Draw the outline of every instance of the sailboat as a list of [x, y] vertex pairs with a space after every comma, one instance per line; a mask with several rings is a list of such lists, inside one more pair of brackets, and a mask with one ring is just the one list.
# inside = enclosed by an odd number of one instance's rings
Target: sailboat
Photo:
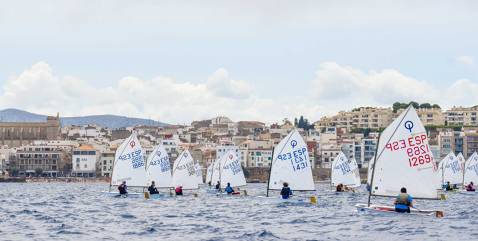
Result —
[[212, 176], [213, 164], [215, 163], [211, 163], [207, 168], [206, 175], [206, 182], [208, 185], [212, 185], [211, 179], [212, 181]]
[[220, 181], [220, 165], [221, 167], [220, 159], [216, 159], [212, 165], [211, 178], [211, 185], [214, 186]]
[[[407, 109], [400, 114], [381, 134], [377, 145], [375, 159], [373, 163], [371, 179], [370, 181], [371, 185], [367, 204], [357, 204], [356, 206], [359, 211], [370, 211], [396, 213], [394, 206], [371, 204], [371, 196], [395, 197], [399, 194], [402, 187], [406, 188], [409, 195], [416, 199], [439, 199], [438, 191], [436, 187], [437, 177], [435, 172], [436, 166], [428, 142], [428, 138], [426, 131], [417, 114], [414, 108], [410, 105]], [[443, 212], [434, 210], [420, 210], [415, 208], [411, 208], [411, 214], [442, 216]]]
[[[268, 198], [270, 190], [281, 190], [284, 183], [288, 183], [289, 187], [293, 192], [302, 191], [312, 191], [316, 192], [316, 190], [312, 174], [312, 170], [306, 143], [304, 141], [298, 131], [294, 129], [283, 139], [281, 141], [273, 150], [269, 179], [267, 186], [267, 193], [266, 195]], [[317, 200], [315, 196], [311, 198], [312, 203]]]
[[149, 156], [146, 162], [146, 166], [147, 180], [149, 185], [154, 180], [156, 188], [172, 188], [171, 181], [172, 183], [171, 168], [168, 154], [165, 148], [160, 144], [154, 148], [152, 152]]
[[361, 185], [360, 181], [360, 177], [358, 175], [358, 166], [355, 159], [349, 161], [343, 152], [340, 152], [334, 159], [332, 163], [331, 169], [331, 186], [335, 187], [340, 184], [342, 184], [347, 187], [353, 188], [357, 188]]
[[[128, 187], [139, 187], [143, 188], [147, 186], [146, 164], [143, 155], [143, 151], [139, 141], [136, 134], [137, 133], [133, 133], [120, 145], [116, 151], [111, 181], [110, 182], [110, 191], [104, 193], [117, 194], [119, 192], [112, 192], [111, 187], [120, 185], [124, 180]], [[128, 195], [142, 195], [142, 193], [138, 193], [128, 192]]]
[[[459, 160], [459, 161], [461, 169], [464, 170], [466, 160], [461, 152], [455, 157]], [[462, 173], [464, 173], [463, 171]]]
[[463, 174], [461, 165], [459, 160], [452, 151], [440, 162], [439, 167], [440, 172], [441, 170], [441, 183], [442, 187], [447, 183], [449, 182], [452, 186], [454, 185], [461, 186], [463, 181]]
[[464, 179], [463, 181], [464, 185], [468, 185], [470, 182], [474, 182], [472, 183], [477, 184], [478, 182], [478, 153], [476, 152], [474, 152], [468, 159], [465, 164], [464, 175]]
[[195, 166], [197, 181], [199, 185], [204, 184], [202, 172], [202, 168], [200, 164], [199, 165], [199, 161], [197, 161], [195, 165]]
[[172, 183], [173, 187], [182, 186], [183, 190], [192, 189], [199, 189], [198, 182], [196, 172], [196, 168], [195, 163], [189, 151], [185, 149], [177, 158], [174, 163], [173, 168], [173, 172]]
[[220, 160], [221, 165], [220, 166], [220, 179], [221, 189], [226, 189], [228, 182], [232, 188], [237, 187], [242, 187], [246, 185], [246, 181], [242, 167], [239, 159], [235, 151], [231, 150], [222, 156]]

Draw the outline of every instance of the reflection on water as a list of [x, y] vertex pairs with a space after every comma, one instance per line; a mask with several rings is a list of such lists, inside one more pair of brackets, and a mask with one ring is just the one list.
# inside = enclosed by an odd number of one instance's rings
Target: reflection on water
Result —
[[[477, 195], [450, 194], [447, 201], [416, 201], [417, 206], [424, 209], [441, 209], [445, 211], [445, 218], [382, 214], [370, 214], [355, 211], [354, 204], [367, 201], [367, 194], [364, 189], [359, 194], [346, 193], [336, 195], [328, 185], [318, 185], [318, 204], [314, 206], [309, 204], [278, 203], [273, 200], [255, 197], [265, 194], [265, 184], [249, 184], [247, 188], [249, 197], [219, 196], [208, 194], [205, 189], [197, 191], [198, 197], [193, 196], [191, 191], [183, 197], [174, 197], [161, 200], [146, 200], [142, 198], [119, 198], [107, 196], [100, 193], [108, 188], [107, 184], [0, 183], [0, 240], [50, 240], [54, 239], [61, 240], [150, 240], [154, 239], [169, 240], [324, 240], [369, 240], [373, 239], [402, 240], [478, 240]], [[373, 203], [392, 203], [390, 199], [371, 198]]]

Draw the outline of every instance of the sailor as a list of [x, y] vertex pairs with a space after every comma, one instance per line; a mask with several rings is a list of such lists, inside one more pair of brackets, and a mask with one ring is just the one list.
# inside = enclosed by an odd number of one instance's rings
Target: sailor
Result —
[[475, 183], [471, 182], [466, 186], [466, 191], [473, 192], [475, 192], [475, 189], [474, 184]]
[[444, 189], [447, 191], [452, 191], [453, 189], [449, 181], [448, 180], [444, 186]]
[[395, 211], [401, 213], [410, 213], [410, 207], [413, 207], [413, 199], [408, 193], [407, 195], [407, 191], [405, 187], [402, 187], [400, 191], [400, 193], [397, 197], [395, 201]]
[[155, 186], [155, 182], [153, 180], [151, 184], [148, 189], [148, 190], [151, 195], [154, 194], [159, 194], [159, 192]]
[[227, 185], [225, 189], [226, 193], [229, 194], [233, 194], [234, 193], [234, 189], [231, 187], [230, 183], [227, 183]]
[[336, 188], [336, 192], [344, 192], [345, 191], [344, 188], [343, 184], [341, 183], [337, 185]]
[[175, 188], [175, 191], [176, 195], [183, 195], [183, 191], [182, 186], [179, 186]]
[[282, 187], [281, 193], [280, 193], [283, 199], [288, 199], [292, 194], [292, 192], [290, 188], [289, 187], [287, 182], [284, 182], [283, 185], [283, 189]]
[[220, 183], [218, 180], [215, 186], [215, 189], [220, 190]]
[[118, 187], [119, 193], [121, 195], [125, 195], [129, 192], [127, 192], [127, 188], [126, 181], [123, 181], [122, 184], [121, 183]]

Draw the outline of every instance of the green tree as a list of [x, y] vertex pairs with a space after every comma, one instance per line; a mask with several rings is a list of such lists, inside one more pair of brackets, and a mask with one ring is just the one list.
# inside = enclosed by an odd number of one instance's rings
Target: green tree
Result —
[[420, 108], [431, 109], [432, 107], [432, 105], [428, 103], [423, 103], [419, 105]]
[[420, 107], [419, 103], [415, 102], [416, 101], [412, 101], [408, 104], [411, 105], [416, 109], [418, 109]]
[[433, 103], [432, 108], [437, 108], [441, 109], [441, 108], [438, 104], [434, 104]]

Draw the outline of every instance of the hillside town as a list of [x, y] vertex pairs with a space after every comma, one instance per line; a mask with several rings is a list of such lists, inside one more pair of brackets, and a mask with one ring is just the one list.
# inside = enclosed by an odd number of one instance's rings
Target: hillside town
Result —
[[[355, 159], [361, 168], [366, 168], [374, 155], [380, 131], [393, 121], [407, 105], [397, 103], [391, 108], [362, 107], [347, 111], [342, 111], [333, 116], [324, 117], [310, 125], [302, 117], [298, 120], [284, 120], [270, 125], [257, 121], [250, 120], [242, 121], [234, 121], [227, 117], [221, 116], [206, 120], [194, 121], [189, 125], [177, 125], [155, 126], [141, 125], [115, 129], [111, 129], [91, 124], [80, 126], [69, 125], [63, 126], [58, 115], [49, 117], [43, 122], [0, 122], [0, 169], [3, 177], [77, 177], [86, 178], [111, 177], [116, 149], [134, 130], [137, 134], [146, 156], [159, 144], [163, 145], [169, 154], [171, 160], [175, 159], [182, 150], [188, 149], [204, 169], [231, 149], [237, 153], [245, 170], [268, 170], [272, 159], [273, 147], [294, 128], [298, 129], [307, 144], [311, 165], [315, 169], [329, 169], [334, 157], [343, 152], [349, 158]], [[451, 151], [462, 153], [466, 158], [478, 149], [478, 106], [468, 107], [454, 107], [448, 110], [442, 110], [439, 106], [426, 104], [419, 105], [415, 103], [418, 114], [427, 129], [434, 158], [437, 162]]]

